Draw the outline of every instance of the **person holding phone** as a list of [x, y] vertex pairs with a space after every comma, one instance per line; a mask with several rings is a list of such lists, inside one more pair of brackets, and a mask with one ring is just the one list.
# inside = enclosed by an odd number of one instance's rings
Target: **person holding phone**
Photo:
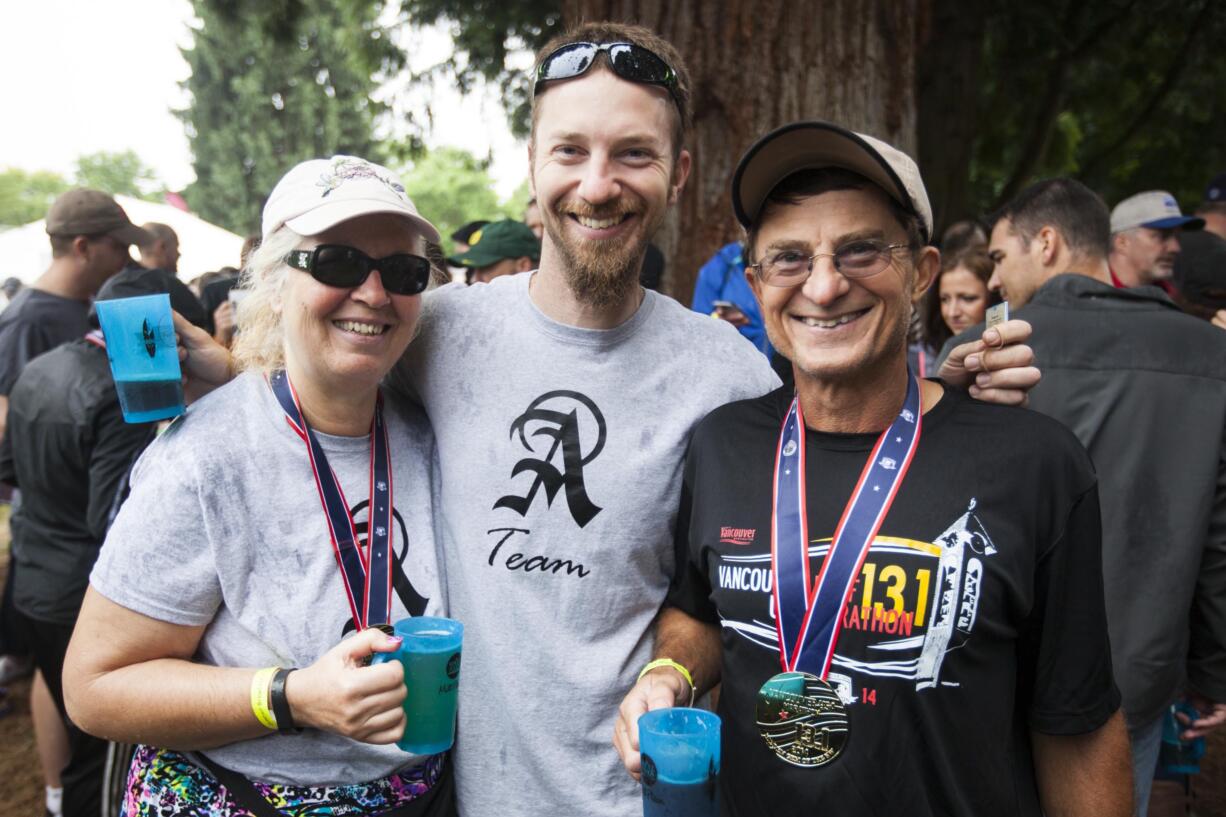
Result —
[[700, 269], [696, 282], [691, 309], [729, 322], [760, 351], [769, 357], [773, 352], [766, 336], [762, 316], [744, 276], [743, 245], [739, 241], [725, 245]]

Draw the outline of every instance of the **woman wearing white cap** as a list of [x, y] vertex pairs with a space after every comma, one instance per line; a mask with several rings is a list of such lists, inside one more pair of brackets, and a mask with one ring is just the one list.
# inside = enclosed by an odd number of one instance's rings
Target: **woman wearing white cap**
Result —
[[439, 240], [389, 171], [360, 159], [341, 156], [301, 163], [280, 180], [264, 209], [263, 242], [249, 261], [234, 357], [241, 375], [194, 405], [145, 454], [132, 476], [132, 493], [112, 527], [95, 569], [67, 660], [64, 686], [70, 715], [86, 732], [137, 744], [123, 807], [128, 815], [325, 813], [418, 815], [446, 813], [452, 809], [449, 765], [443, 755], [410, 756], [393, 745], [404, 729], [402, 669], [397, 661], [367, 666], [372, 653], [393, 651], [399, 642], [379, 627], [408, 616], [442, 613], [431, 521], [430, 483], [433, 440], [425, 416], [379, 391], [379, 384], [412, 339], [430, 272], [425, 243]]

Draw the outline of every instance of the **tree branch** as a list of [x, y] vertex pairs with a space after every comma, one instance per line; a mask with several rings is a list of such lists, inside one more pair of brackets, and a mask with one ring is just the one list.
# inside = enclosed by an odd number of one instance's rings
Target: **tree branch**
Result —
[[1121, 6], [1116, 14], [1105, 18], [1074, 45], [1072, 50], [1075, 55], [1080, 55], [1088, 50], [1094, 45], [1113, 27], [1126, 17], [1137, 4], [1137, 0], [1131, 0]]
[[[1038, 107], [1039, 113], [1033, 120], [1029, 133], [1013, 170], [997, 198], [994, 207], [999, 207], [1013, 197], [1033, 173], [1046, 148], [1052, 128], [1061, 110], [1068, 71], [1076, 63], [1084, 59], [1093, 46], [1113, 27], [1126, 17], [1138, 0], [1129, 0], [1113, 15], [1106, 17], [1076, 42], [1065, 42], [1058, 52]], [[1062, 31], [1072, 31], [1076, 29], [1079, 17], [1085, 10], [1085, 5], [1077, 0], [1072, 0], [1065, 8]]]
[[[1071, 46], [1063, 45], [1059, 50], [1052, 68], [1038, 108], [1039, 113], [1034, 119], [1013, 170], [998, 196], [993, 208], [998, 208], [1013, 197], [1030, 177], [1046, 146], [1051, 129], [1060, 111], [1067, 72], [1071, 60], [1075, 53]], [[1079, 0], [1070, 0], [1065, 9], [1062, 30], [1073, 30], [1078, 16], [1083, 7]]]
[[1110, 144], [1087, 162], [1083, 170], [1077, 174], [1081, 178], [1092, 178], [1106, 159], [1127, 144], [1150, 119], [1177, 82], [1189, 61], [1189, 52], [1205, 26], [1212, 0], [1208, 0], [1202, 6], [1188, 28], [1181, 47], [1176, 50], [1167, 72], [1146, 103], [1128, 125], [1121, 130], [1119, 136]]

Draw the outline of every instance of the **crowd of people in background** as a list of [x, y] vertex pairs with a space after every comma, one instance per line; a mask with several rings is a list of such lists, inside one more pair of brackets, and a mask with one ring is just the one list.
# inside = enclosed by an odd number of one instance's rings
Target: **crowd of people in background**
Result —
[[[828, 122], [795, 122], [766, 134], [745, 152], [731, 180], [739, 234], [698, 270], [688, 309], [657, 291], [670, 280], [653, 236], [687, 184], [692, 97], [682, 55], [648, 29], [593, 22], [556, 38], [539, 52], [533, 77], [532, 198], [520, 218], [471, 221], [443, 238], [386, 167], [342, 155], [288, 167], [234, 266], [182, 280], [177, 235], [165, 224], [134, 225], [110, 195], [81, 189], [60, 195], [46, 215], [53, 262], [30, 286], [6, 280], [0, 322], [0, 479], [12, 496], [12, 548], [0, 615], [0, 685], [34, 672], [31, 702], [50, 816], [252, 814], [344, 806], [356, 815], [634, 815], [651, 766], [639, 754], [637, 716], [706, 698], [724, 720], [724, 765], [717, 784], [725, 814], [782, 814], [798, 803], [851, 813], [1146, 815], [1155, 778], [1188, 782], [1163, 748], [1190, 746], [1226, 720], [1226, 174], [1214, 176], [1188, 216], [1168, 191], [1141, 191], [1109, 207], [1075, 179], [1040, 180], [992, 214], [975, 214], [937, 234], [920, 167], [895, 146]], [[123, 422], [94, 302], [159, 292], [171, 298], [191, 408], [169, 427]], [[467, 626], [456, 745], [450, 753], [412, 757], [391, 746], [404, 726], [399, 665], [368, 660], [396, 643], [374, 625], [425, 613], [451, 615]], [[320, 508], [327, 474], [359, 502], [341, 510], [359, 548], [387, 548], [389, 610], [370, 620], [338, 580], [336, 509]], [[812, 735], [769, 696], [796, 680], [801, 707], [817, 701], [838, 723]], [[270, 672], [271, 728], [250, 699], [254, 672]]]

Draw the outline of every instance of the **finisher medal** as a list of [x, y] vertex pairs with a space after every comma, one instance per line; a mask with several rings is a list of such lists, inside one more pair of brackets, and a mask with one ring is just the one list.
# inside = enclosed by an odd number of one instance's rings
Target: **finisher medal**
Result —
[[767, 681], [759, 691], [756, 709], [757, 727], [768, 745], [781, 760], [800, 767], [816, 767], [826, 764], [838, 756], [847, 742], [849, 734], [849, 724], [846, 710], [836, 691], [825, 681], [811, 674], [799, 672], [784, 672], [776, 675]]
[[908, 370], [907, 392], [900, 414], [878, 439], [844, 510], [818, 577], [811, 582], [809, 570], [805, 462], [805, 427], [799, 397], [795, 398], [783, 423], [777, 448], [772, 511], [772, 579], [782, 672], [769, 679], [759, 691], [755, 712], [757, 726], [768, 746], [783, 761], [801, 767], [821, 767], [837, 758], [850, 738], [850, 722], [843, 701], [827, 680], [841, 627], [843, 611], [853, 591], [867, 553], [895, 497], [918, 446], [922, 421], [918, 383]]

